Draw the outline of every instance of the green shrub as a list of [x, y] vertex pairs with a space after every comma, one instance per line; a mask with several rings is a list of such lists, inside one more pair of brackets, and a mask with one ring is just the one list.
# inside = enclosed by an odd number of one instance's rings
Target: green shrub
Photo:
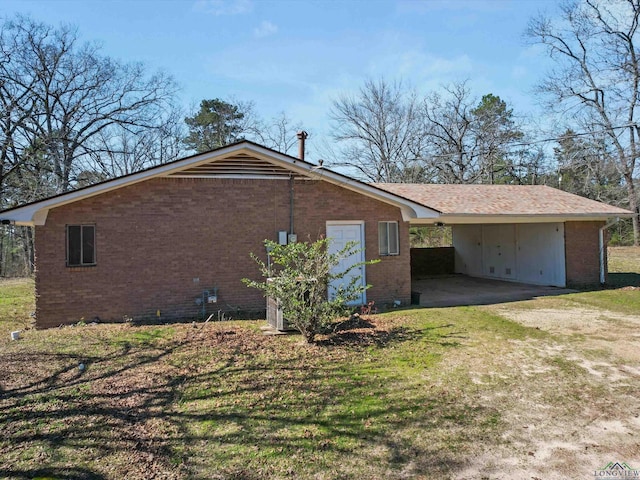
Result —
[[[357, 242], [348, 242], [344, 248], [335, 253], [329, 253], [330, 238], [323, 238], [313, 242], [299, 242], [282, 245], [268, 240], [264, 241], [270, 258], [266, 264], [253, 253], [252, 257], [257, 262], [265, 281], [258, 282], [243, 278], [245, 284], [263, 291], [266, 296], [278, 299], [285, 317], [304, 337], [308, 343], [312, 343], [316, 335], [320, 332], [332, 321], [348, 311], [347, 304], [358, 298], [370, 285], [362, 286], [361, 277], [355, 276], [347, 282], [345, 277], [351, 270], [372, 262], [361, 262], [342, 272], [335, 270], [342, 260], [360, 251]], [[341, 285], [328, 296], [328, 286], [337, 284]], [[340, 283], [340, 279], [345, 279], [345, 283]]]

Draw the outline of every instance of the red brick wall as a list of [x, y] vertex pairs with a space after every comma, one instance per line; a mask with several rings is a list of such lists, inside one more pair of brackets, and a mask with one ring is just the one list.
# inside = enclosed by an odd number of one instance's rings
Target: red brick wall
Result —
[[[565, 254], [567, 286], [572, 287], [576, 287], [595, 286], [600, 284], [600, 261], [599, 238], [599, 230], [604, 224], [604, 222], [593, 221], [591, 222], [565, 222]], [[606, 245], [605, 247], [605, 260], [606, 258]]]
[[[201, 316], [201, 308], [194, 303], [204, 290], [218, 287], [218, 303], [207, 306], [207, 312], [264, 309], [265, 302], [260, 292], [241, 283], [243, 277], [259, 279], [259, 270], [249, 255], [252, 251], [265, 258], [264, 239], [277, 240], [277, 231], [289, 229], [289, 182], [284, 180], [174, 179], [163, 178], [150, 180], [50, 210], [45, 226], [35, 228], [36, 264], [37, 326], [46, 327], [98, 318], [102, 321], [122, 321], [124, 316], [140, 319], [155, 316], [159, 309], [163, 319]], [[367, 293], [368, 299], [383, 304], [396, 298], [408, 303], [410, 296], [410, 269], [408, 224], [403, 223], [399, 209], [327, 183], [314, 181], [296, 181], [294, 188], [294, 228], [299, 240], [315, 239], [325, 233], [327, 220], [365, 221], [366, 256], [368, 260], [378, 258], [377, 222], [381, 220], [400, 221], [400, 256], [382, 257], [382, 262], [367, 267], [366, 281], [374, 286]], [[93, 267], [65, 267], [65, 228], [66, 224], [95, 224], [97, 265]]]

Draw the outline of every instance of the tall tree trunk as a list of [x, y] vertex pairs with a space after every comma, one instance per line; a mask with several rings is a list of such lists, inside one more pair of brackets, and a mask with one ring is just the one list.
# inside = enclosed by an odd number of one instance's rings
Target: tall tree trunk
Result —
[[34, 271], [34, 247], [32, 229], [31, 227], [22, 227], [21, 230], [22, 248], [24, 267], [24, 271], [23, 275], [28, 276], [32, 275]]
[[635, 186], [632, 175], [630, 174], [625, 174], [624, 176], [627, 188], [628, 197], [629, 203], [629, 208], [635, 215], [632, 217], [633, 225], [634, 247], [640, 245], [640, 218], [637, 198]]
[[4, 260], [5, 256], [4, 256], [5, 234], [5, 230], [6, 230], [5, 226], [0, 226], [0, 278], [3, 277], [5, 270]]

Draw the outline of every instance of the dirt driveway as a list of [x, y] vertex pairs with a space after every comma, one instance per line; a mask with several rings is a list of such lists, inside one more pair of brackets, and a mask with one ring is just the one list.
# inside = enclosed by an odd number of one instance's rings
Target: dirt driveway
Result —
[[[640, 470], [640, 315], [627, 315], [599, 309], [567, 305], [559, 298], [545, 298], [528, 302], [481, 307], [503, 317], [545, 332], [540, 339], [508, 342], [503, 352], [496, 352], [496, 361], [492, 364], [468, 365], [475, 382], [482, 384], [487, 395], [485, 402], [500, 406], [503, 421], [509, 425], [503, 437], [504, 444], [491, 447], [472, 467], [463, 472], [460, 478], [505, 479], [546, 479], [551, 478], [586, 479], [597, 478], [596, 473], [610, 462], [625, 462], [634, 469]], [[510, 383], [510, 395], [504, 395], [505, 389], [496, 389], [494, 396], [490, 385]]]

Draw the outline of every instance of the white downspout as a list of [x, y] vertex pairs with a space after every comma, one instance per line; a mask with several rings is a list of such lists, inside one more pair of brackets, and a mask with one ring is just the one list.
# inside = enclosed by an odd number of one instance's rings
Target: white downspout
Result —
[[603, 226], [599, 230], [599, 238], [600, 260], [600, 283], [604, 285], [606, 276], [605, 267], [605, 242], [604, 233], [607, 229], [615, 224], [620, 220], [617, 216], [615, 219], [610, 221]]

